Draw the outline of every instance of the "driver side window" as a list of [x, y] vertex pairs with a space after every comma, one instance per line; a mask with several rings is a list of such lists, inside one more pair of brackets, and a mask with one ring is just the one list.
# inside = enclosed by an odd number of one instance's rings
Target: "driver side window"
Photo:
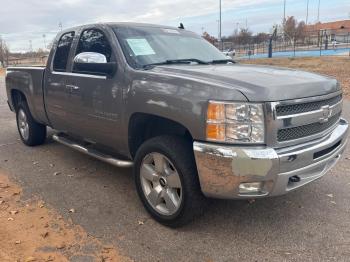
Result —
[[79, 40], [77, 50], [75, 55], [77, 55], [84, 52], [92, 52], [99, 53], [105, 55], [107, 62], [111, 62], [112, 52], [111, 46], [110, 45], [107, 39], [103, 33], [103, 32], [97, 29], [88, 29], [84, 31], [83, 32]]

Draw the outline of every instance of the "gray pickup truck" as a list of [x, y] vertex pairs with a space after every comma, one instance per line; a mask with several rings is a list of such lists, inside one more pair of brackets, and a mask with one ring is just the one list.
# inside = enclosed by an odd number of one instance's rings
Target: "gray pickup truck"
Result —
[[311, 73], [265, 66], [241, 65], [229, 59], [213, 46], [197, 35], [181, 28], [129, 23], [106, 23], [76, 27], [60, 32], [54, 42], [46, 67], [12, 67], [7, 69], [6, 84], [9, 106], [16, 114], [19, 133], [23, 143], [31, 147], [45, 143], [47, 126], [57, 131], [52, 137], [56, 141], [119, 167], [133, 167], [135, 183], [140, 199], [147, 210], [157, 221], [172, 227], [183, 225], [203, 213], [207, 202], [206, 197], [228, 199], [247, 199], [283, 195], [321, 177], [335, 164], [342, 154], [347, 142], [348, 122], [342, 118], [342, 90], [335, 79]]

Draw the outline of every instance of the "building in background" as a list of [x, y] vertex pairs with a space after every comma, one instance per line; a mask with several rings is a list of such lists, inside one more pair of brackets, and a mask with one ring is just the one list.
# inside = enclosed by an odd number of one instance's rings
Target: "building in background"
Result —
[[350, 20], [343, 20], [341, 21], [337, 21], [324, 23], [320, 23], [320, 22], [312, 25], [308, 25], [306, 30], [308, 33], [308, 35], [313, 35], [317, 40], [320, 36], [321, 35], [324, 39], [326, 36], [329, 41], [336, 41], [340, 43], [345, 43], [349, 42], [350, 28]]

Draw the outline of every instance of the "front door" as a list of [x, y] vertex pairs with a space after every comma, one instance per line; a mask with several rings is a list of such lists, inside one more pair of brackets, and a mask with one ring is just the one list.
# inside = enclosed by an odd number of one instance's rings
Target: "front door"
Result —
[[[119, 140], [118, 131], [120, 127], [121, 118], [122, 94], [122, 78], [116, 73], [114, 77], [106, 77], [94, 72], [84, 73], [75, 71], [73, 65], [71, 73], [66, 76], [66, 84], [68, 91], [68, 95], [67, 100], [68, 104], [66, 110], [70, 117], [70, 132], [85, 139], [102, 144], [107, 145], [113, 148], [118, 148]], [[103, 54], [106, 58], [108, 62], [116, 62], [116, 57], [103, 29], [93, 28], [87, 28], [81, 32], [73, 57], [81, 53], [87, 52], [91, 52]]]

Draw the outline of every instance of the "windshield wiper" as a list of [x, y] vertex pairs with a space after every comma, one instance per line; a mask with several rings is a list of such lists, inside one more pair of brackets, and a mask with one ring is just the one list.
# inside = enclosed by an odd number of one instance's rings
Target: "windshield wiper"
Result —
[[188, 64], [192, 62], [195, 62], [199, 64], [203, 64], [208, 65], [209, 63], [202, 60], [193, 58], [188, 58], [190, 59], [170, 59], [162, 62], [147, 64], [142, 67], [144, 68], [148, 68], [154, 66], [161, 65], [178, 64]]
[[231, 59], [223, 59], [221, 60], [213, 60], [210, 62], [208, 63], [215, 64], [224, 64], [231, 63], [235, 63], [237, 62]]

